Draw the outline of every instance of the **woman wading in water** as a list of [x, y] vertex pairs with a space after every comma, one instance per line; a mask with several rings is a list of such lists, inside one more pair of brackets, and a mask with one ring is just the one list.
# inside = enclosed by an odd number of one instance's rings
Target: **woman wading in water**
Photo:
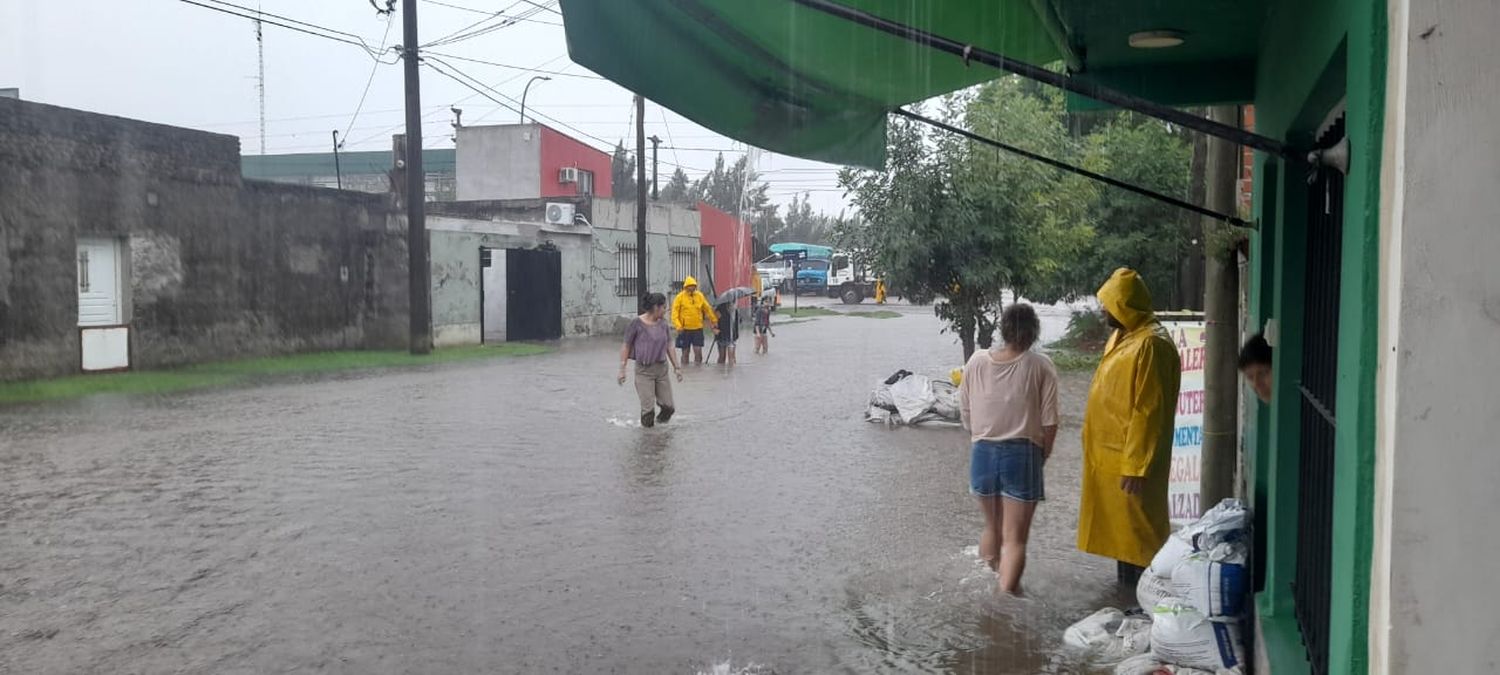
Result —
[[641, 408], [641, 425], [646, 428], [653, 427], [657, 422], [666, 423], [676, 413], [668, 370], [669, 363], [680, 383], [682, 374], [671, 345], [671, 333], [665, 320], [666, 298], [660, 293], [650, 293], [644, 296], [642, 313], [632, 321], [626, 331], [620, 355], [619, 385], [625, 385], [628, 360], [636, 360], [635, 385]]

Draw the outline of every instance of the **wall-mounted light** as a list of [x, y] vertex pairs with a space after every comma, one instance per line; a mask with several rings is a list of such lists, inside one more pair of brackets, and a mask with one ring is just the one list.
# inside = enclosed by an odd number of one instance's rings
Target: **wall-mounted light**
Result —
[[1185, 41], [1185, 36], [1183, 32], [1175, 30], [1152, 30], [1133, 33], [1128, 37], [1128, 43], [1132, 48], [1143, 49], [1158, 49], [1176, 47], [1182, 45]]

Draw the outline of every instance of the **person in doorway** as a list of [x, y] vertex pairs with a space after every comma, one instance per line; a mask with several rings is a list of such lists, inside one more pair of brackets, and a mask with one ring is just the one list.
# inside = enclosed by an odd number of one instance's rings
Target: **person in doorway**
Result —
[[979, 540], [979, 554], [999, 576], [999, 591], [1020, 595], [1030, 528], [1037, 504], [1044, 499], [1043, 468], [1052, 451], [1059, 422], [1058, 375], [1050, 358], [1030, 351], [1041, 333], [1036, 311], [1028, 304], [1013, 304], [1004, 311], [1000, 323], [1001, 345], [974, 354], [965, 367], [959, 384], [961, 421], [971, 436], [970, 488], [982, 511], [985, 525]]
[[669, 363], [678, 381], [682, 381], [682, 372], [670, 344], [671, 336], [665, 317], [666, 299], [661, 293], [649, 293], [642, 300], [642, 313], [632, 321], [626, 330], [620, 356], [618, 382], [622, 387], [626, 380], [626, 369], [629, 360], [636, 360], [635, 385], [641, 408], [641, 425], [647, 429], [658, 423], [667, 423], [676, 412], [667, 369]]
[[753, 310], [754, 314], [753, 326], [754, 342], [754, 351], [758, 354], [768, 354], [769, 338], [775, 335], [771, 327], [772, 314], [774, 309], [769, 299], [763, 299], [754, 306]]
[[1270, 404], [1272, 388], [1272, 361], [1273, 351], [1263, 334], [1257, 333], [1248, 339], [1241, 349], [1238, 359], [1238, 367], [1260, 400], [1265, 403]]
[[737, 364], [736, 351], [737, 341], [739, 336], [741, 319], [739, 311], [730, 303], [724, 303], [715, 308], [718, 321], [715, 332], [717, 345], [719, 349], [717, 363], [732, 365]]
[[706, 318], [709, 326], [717, 326], [718, 318], [706, 297], [699, 289], [696, 279], [690, 275], [684, 279], [682, 291], [675, 298], [672, 308], [672, 323], [678, 334], [676, 343], [681, 352], [681, 362], [685, 365], [689, 360], [690, 349], [698, 365], [703, 363], [704, 330]]
[[1086, 405], [1083, 432], [1084, 467], [1077, 542], [1080, 550], [1117, 560], [1119, 582], [1133, 585], [1170, 533], [1167, 494], [1173, 433], [1180, 381], [1180, 361], [1175, 345], [1152, 311], [1152, 300], [1146, 284], [1134, 270], [1120, 267], [1096, 293], [1108, 323], [1113, 329], [1094, 376]]

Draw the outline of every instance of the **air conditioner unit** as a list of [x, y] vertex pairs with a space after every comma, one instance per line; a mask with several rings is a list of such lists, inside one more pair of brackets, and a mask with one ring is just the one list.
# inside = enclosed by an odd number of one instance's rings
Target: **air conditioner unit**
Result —
[[558, 181], [565, 184], [578, 182], [578, 169], [575, 167], [562, 167], [559, 171]]
[[547, 203], [545, 209], [545, 223], [553, 225], [573, 225], [575, 218], [575, 205], [568, 203]]

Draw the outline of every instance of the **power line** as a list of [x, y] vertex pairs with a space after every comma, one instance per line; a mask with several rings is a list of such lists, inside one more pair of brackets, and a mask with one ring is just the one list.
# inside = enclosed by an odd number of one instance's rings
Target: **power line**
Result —
[[525, 71], [526, 72], [556, 76], [605, 81], [606, 78], [592, 75], [572, 73], [520, 66], [438, 52], [423, 49], [425, 53], [444, 58], [509, 69]]
[[[365, 86], [355, 110], [344, 132], [344, 141], [338, 142], [338, 147], [342, 147], [360, 114], [372, 84], [375, 75], [381, 64], [378, 60], [372, 67]], [[387, 22], [385, 32], [381, 40], [380, 50], [383, 51], [388, 40], [390, 31], [394, 21], [394, 13], [386, 14]]]
[[[368, 45], [363, 39], [356, 35], [282, 17], [267, 13], [259, 16], [254, 9], [239, 12], [210, 5], [194, 0], [178, 0], [183, 3], [245, 19], [258, 22], [357, 47], [366, 52], [371, 58], [380, 61], [379, 54]], [[272, 20], [264, 17], [274, 17], [311, 27], [326, 32], [320, 32]], [[226, 3], [219, 3], [230, 7], [241, 8], [237, 5]], [[354, 39], [343, 38], [339, 35], [351, 35]], [[209, 2], [216, 2], [219, 0], [205, 0]]]

